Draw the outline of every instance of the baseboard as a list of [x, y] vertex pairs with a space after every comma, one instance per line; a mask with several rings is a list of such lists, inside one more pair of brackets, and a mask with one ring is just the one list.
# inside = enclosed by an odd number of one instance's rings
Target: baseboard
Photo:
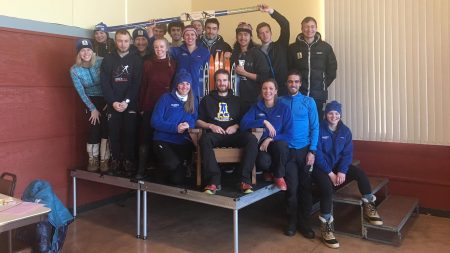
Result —
[[420, 210], [420, 212], [421, 214], [435, 216], [445, 218], [450, 218], [450, 211], [434, 209], [430, 208], [425, 208], [421, 207]]

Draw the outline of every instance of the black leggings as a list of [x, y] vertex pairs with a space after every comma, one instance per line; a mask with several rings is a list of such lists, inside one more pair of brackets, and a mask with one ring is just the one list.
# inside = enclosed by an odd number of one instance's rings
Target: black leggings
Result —
[[185, 166], [183, 166], [184, 161], [188, 162], [185, 164], [190, 164], [192, 160], [192, 155], [194, 147], [192, 143], [182, 144], [176, 144], [157, 140], [153, 140], [153, 151], [157, 158], [160, 162], [162, 167], [169, 173], [171, 183], [177, 184], [181, 183], [185, 174]]
[[[101, 139], [108, 139], [108, 132], [107, 113], [106, 102], [105, 102], [103, 97], [93, 96], [89, 97], [89, 98], [101, 115], [100, 118], [100, 123], [97, 123], [94, 125], [89, 122], [89, 131], [87, 144], [99, 144]], [[87, 120], [89, 120], [91, 113], [88, 109], [86, 112]]]
[[266, 171], [271, 171], [274, 175], [275, 178], [281, 178], [285, 176], [286, 172], [286, 164], [288, 156], [289, 151], [287, 142], [283, 141], [272, 141], [268, 147], [267, 152], [263, 151], [259, 151], [256, 161], [256, 165], [259, 170]]
[[[332, 198], [335, 187], [333, 185], [329, 177], [326, 173], [319, 169], [315, 168], [312, 174], [313, 180], [317, 183], [320, 190], [320, 209], [322, 214], [331, 214], [332, 202]], [[361, 169], [352, 165], [350, 165], [346, 175], [346, 179], [345, 182], [347, 183], [353, 180], [357, 180], [359, 190], [362, 195], [371, 194], [372, 190], [368, 179], [364, 171]]]

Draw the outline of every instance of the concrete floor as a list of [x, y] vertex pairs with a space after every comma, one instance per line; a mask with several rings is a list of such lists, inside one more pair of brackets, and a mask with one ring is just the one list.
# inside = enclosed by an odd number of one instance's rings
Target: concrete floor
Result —
[[[76, 220], [71, 224], [62, 253], [79, 252], [106, 252], [110, 253], [137, 252], [180, 253], [190, 252], [201, 253], [233, 253], [233, 242], [232, 211], [230, 210], [172, 198], [150, 194], [148, 216], [149, 240], [136, 239], [135, 199], [131, 198], [120, 204], [115, 203], [79, 214]], [[401, 246], [397, 247], [373, 242], [358, 238], [336, 234], [337, 238], [341, 244], [341, 248], [337, 250], [330, 249], [323, 245], [318, 236], [318, 231], [316, 227], [316, 239], [310, 240], [304, 238], [298, 234], [293, 237], [284, 236], [282, 232], [285, 222], [282, 192], [267, 198], [262, 200], [239, 211], [239, 251], [243, 253], [253, 252], [257, 253], [322, 252], [367, 252], [373, 253], [402, 252], [445, 252], [449, 245], [447, 236], [450, 232], [450, 219], [423, 215], [419, 215], [414, 221]]]

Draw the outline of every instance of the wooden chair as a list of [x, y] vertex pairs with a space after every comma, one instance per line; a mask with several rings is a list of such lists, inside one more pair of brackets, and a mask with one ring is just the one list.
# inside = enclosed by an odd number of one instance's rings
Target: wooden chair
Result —
[[0, 193], [10, 196], [13, 196], [14, 194], [17, 178], [15, 174], [5, 172], [1, 174], [0, 179]]
[[[238, 163], [241, 161], [243, 154], [243, 149], [239, 148], [219, 147], [214, 149], [215, 156], [218, 163]], [[196, 163], [196, 175], [197, 173], [196, 181], [196, 185], [200, 187], [201, 183], [202, 176], [201, 169], [202, 164], [201, 161], [201, 154], [199, 145], [199, 141], [202, 134], [202, 129], [190, 129], [189, 133], [196, 150], [194, 154], [194, 160]], [[252, 135], [253, 133], [259, 142], [264, 130], [263, 128], [256, 128], [252, 130]], [[252, 184], [256, 184], [256, 168], [254, 165], [252, 172]]]

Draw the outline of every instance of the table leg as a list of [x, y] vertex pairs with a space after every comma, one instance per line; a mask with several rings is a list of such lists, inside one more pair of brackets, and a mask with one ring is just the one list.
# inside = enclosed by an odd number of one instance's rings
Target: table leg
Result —
[[10, 229], [8, 232], [8, 245], [9, 253], [13, 253], [12, 240], [12, 232]]
[[238, 239], [238, 210], [233, 210], [233, 226], [234, 244], [234, 253], [238, 253], [239, 252]]
[[143, 239], [146, 240], [148, 235], [147, 234], [147, 191], [143, 191]]
[[137, 195], [137, 227], [137, 232], [136, 237], [139, 238], [140, 238], [141, 234], [140, 235], [141, 220], [140, 222], [141, 214], [141, 191], [139, 189], [136, 191]]
[[73, 216], [76, 217], [77, 215], [77, 206], [76, 199], [77, 201], [76, 188], [76, 177], [73, 177]]

